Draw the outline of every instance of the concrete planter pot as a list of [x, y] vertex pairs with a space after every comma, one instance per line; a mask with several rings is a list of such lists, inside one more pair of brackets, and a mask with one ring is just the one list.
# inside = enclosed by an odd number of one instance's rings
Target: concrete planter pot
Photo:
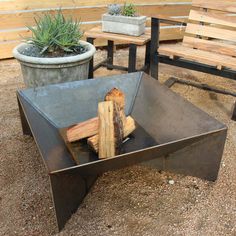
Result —
[[35, 87], [66, 82], [74, 81], [79, 80], [88, 79], [89, 60], [93, 57], [96, 50], [93, 45], [84, 41], [80, 41], [81, 45], [84, 45], [88, 49], [85, 53], [73, 56], [52, 58], [43, 58], [27, 56], [20, 53], [27, 47], [32, 47], [32, 45], [24, 43], [19, 45], [13, 49], [13, 54], [16, 59], [20, 62], [24, 81], [27, 87]]
[[106, 13], [102, 15], [102, 31], [107, 32], [122, 34], [134, 36], [138, 36], [142, 35], [145, 31], [146, 20], [147, 16], [130, 17], [119, 15], [111, 15]]

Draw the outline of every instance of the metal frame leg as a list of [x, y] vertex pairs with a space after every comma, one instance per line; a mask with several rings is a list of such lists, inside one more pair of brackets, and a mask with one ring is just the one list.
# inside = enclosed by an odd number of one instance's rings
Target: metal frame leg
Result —
[[160, 20], [156, 18], [152, 18], [151, 21], [151, 39], [150, 56], [150, 70], [151, 76], [157, 79], [158, 79], [158, 66], [159, 62], [158, 57], [159, 37], [160, 31]]
[[236, 121], [236, 100], [235, 103], [233, 111], [232, 118], [231, 119], [235, 121]]
[[26, 135], [33, 136], [29, 125], [24, 113], [23, 109], [18, 97], [17, 98], [18, 106], [19, 110], [21, 123], [22, 129], [23, 134]]
[[[89, 73], [88, 78], [90, 79], [94, 77], [93, 71], [94, 65], [94, 59], [93, 56], [89, 63]], [[94, 44], [94, 38], [92, 38], [88, 37], [87, 39], [87, 43], [88, 42], [92, 44]]]
[[114, 52], [113, 50], [114, 46], [114, 42], [110, 40], [108, 40], [107, 49], [107, 69], [109, 70], [113, 70], [113, 60]]
[[56, 212], [56, 218], [59, 231], [62, 230], [67, 221], [71, 216], [76, 211], [88, 192], [90, 188], [98, 177], [97, 175], [91, 176], [83, 176], [79, 174], [77, 170], [73, 171], [74, 170], [60, 173], [49, 174], [53, 199], [55, 214]]
[[145, 72], [148, 73], [150, 68], [150, 51], [151, 41], [147, 42], [146, 44], [145, 59], [145, 65], [143, 65], [147, 68], [145, 68]]
[[[203, 84], [190, 81], [179, 79], [175, 77], [171, 77], [167, 80], [166, 80], [164, 84], [168, 87], [170, 88], [171, 87], [176, 83], [178, 83], [195, 87], [203, 90], [210, 91], [226, 95], [228, 95], [236, 97], [236, 93], [235, 92], [227, 91], [228, 90], [221, 89], [207, 85], [208, 84]], [[236, 100], [234, 106], [232, 115], [231, 119], [235, 121], [236, 121]]]
[[131, 73], [136, 71], [136, 61], [137, 45], [135, 44], [130, 44], [129, 47], [129, 56], [128, 69], [128, 73]]

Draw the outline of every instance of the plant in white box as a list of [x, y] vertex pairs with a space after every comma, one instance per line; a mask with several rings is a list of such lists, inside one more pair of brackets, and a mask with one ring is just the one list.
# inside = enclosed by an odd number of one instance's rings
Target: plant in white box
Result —
[[102, 29], [104, 32], [108, 32], [122, 34], [135, 36], [139, 36], [142, 35], [145, 31], [146, 20], [146, 16], [139, 16], [133, 4], [126, 4], [122, 6], [118, 4], [112, 4], [108, 5], [108, 12], [102, 15]]

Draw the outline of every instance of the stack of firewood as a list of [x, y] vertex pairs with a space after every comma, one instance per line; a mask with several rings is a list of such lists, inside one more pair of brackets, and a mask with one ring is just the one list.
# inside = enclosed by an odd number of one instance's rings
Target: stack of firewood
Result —
[[87, 138], [87, 143], [98, 155], [99, 159], [103, 159], [115, 156], [120, 154], [121, 147], [124, 139], [128, 137], [135, 129], [135, 121], [131, 116], [125, 117], [125, 95], [120, 89], [114, 88], [106, 94], [104, 101], [98, 104], [98, 117], [93, 118], [70, 127], [66, 131], [67, 141], [72, 142]]

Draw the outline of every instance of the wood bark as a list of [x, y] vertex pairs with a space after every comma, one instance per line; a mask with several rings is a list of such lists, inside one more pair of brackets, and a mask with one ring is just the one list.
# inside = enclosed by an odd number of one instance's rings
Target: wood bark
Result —
[[116, 88], [114, 88], [110, 90], [105, 96], [104, 101], [112, 101], [116, 103], [120, 109], [120, 114], [123, 124], [124, 127], [126, 121], [125, 110], [125, 94], [120, 90]]
[[119, 106], [121, 110], [124, 110], [125, 106], [125, 94], [120, 90], [116, 88], [114, 88], [110, 90], [105, 96], [104, 101], [112, 101], [116, 102], [118, 106]]

